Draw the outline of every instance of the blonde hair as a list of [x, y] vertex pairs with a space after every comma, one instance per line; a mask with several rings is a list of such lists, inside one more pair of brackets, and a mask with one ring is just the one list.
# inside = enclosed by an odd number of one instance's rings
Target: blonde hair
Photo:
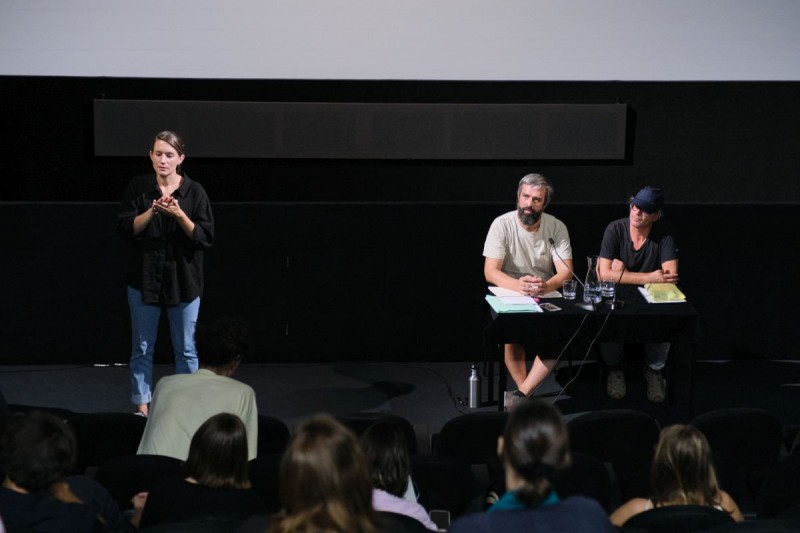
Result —
[[686, 425], [671, 425], [662, 430], [656, 449], [651, 471], [651, 481], [654, 492], [653, 497], [654, 505], [658, 503], [685, 504], [713, 506], [721, 504], [721, 494], [711, 456], [710, 447], [704, 435], [696, 428]]

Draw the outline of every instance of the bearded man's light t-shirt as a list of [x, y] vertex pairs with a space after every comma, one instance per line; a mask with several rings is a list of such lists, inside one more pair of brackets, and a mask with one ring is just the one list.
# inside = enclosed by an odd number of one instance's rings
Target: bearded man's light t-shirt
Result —
[[[558, 219], [546, 213], [542, 213], [538, 230], [529, 233], [519, 221], [516, 209], [496, 218], [490, 227], [485, 243], [483, 253], [484, 257], [503, 260], [501, 271], [515, 278], [519, 278], [525, 275], [535, 275], [547, 280], [555, 274], [555, 261], [572, 259], [572, 250], [566, 225]], [[550, 244], [549, 239], [553, 239], [555, 246]]]

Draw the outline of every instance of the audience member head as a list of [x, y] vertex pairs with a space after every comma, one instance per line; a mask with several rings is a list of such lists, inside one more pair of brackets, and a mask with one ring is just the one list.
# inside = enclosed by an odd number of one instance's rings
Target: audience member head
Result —
[[227, 369], [229, 374], [233, 373], [250, 345], [248, 328], [245, 322], [239, 319], [231, 318], [224, 318], [207, 325], [201, 323], [197, 324], [195, 334], [195, 344], [200, 366], [222, 370]]
[[7, 426], [0, 441], [0, 466], [5, 472], [6, 478], [19, 488], [29, 492], [45, 491], [55, 483], [62, 480], [72, 469], [75, 465], [77, 445], [76, 438], [68, 426], [56, 416], [40, 412], [33, 412], [24, 416], [13, 418]]
[[407, 441], [405, 433], [396, 423], [386, 420], [379, 420], [369, 426], [361, 438], [361, 442], [373, 486], [398, 497], [403, 497], [408, 485], [411, 467]]
[[216, 489], [239, 489], [251, 487], [248, 475], [248, 445], [245, 425], [238, 416], [227, 413], [221, 413], [211, 417], [198, 428], [191, 441], [187, 460], [184, 464], [185, 473], [199, 484]]
[[376, 531], [376, 516], [372, 506], [372, 490], [365, 459], [355, 435], [342, 424], [329, 415], [316, 415], [304, 421], [296, 429], [280, 465], [280, 496], [283, 508], [281, 513], [272, 523], [271, 531], [284, 533], [323, 532], [348, 533], [371, 533]]
[[508, 490], [514, 490], [517, 498], [526, 505], [534, 505], [548, 497], [554, 489], [557, 476], [559, 472], [569, 466], [570, 460], [567, 431], [558, 411], [554, 406], [547, 402], [532, 398], [519, 405], [510, 415], [499, 445], [499, 454], [505, 465]]
[[709, 445], [704, 435], [696, 427], [685, 425], [672, 425], [663, 429], [657, 445], [651, 470], [651, 481], [654, 492], [653, 499], [657, 502], [668, 502], [679, 504], [714, 505], [718, 503], [720, 491], [714, 469]]
[[543, 175], [536, 173], [526, 174], [520, 181], [518, 185], [517, 200], [519, 200], [519, 196], [523, 186], [527, 185], [532, 187], [535, 189], [541, 189], [545, 191], [545, 199], [543, 207], [547, 207], [552, 199], [554, 192], [554, 188], [550, 183]]

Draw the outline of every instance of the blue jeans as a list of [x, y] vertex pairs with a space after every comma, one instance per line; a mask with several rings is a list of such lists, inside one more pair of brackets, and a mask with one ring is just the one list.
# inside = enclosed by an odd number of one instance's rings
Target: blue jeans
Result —
[[136, 406], [150, 403], [152, 396], [152, 373], [153, 355], [162, 308], [166, 309], [169, 322], [175, 361], [175, 373], [193, 373], [198, 369], [198, 363], [194, 339], [195, 328], [200, 306], [200, 297], [191, 302], [165, 306], [143, 303], [141, 292], [128, 286], [127, 291], [132, 327], [132, 347], [130, 363], [132, 392], [131, 400]]

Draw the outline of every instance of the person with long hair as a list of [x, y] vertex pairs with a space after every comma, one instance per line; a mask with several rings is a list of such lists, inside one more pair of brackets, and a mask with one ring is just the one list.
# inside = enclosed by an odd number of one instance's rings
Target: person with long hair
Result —
[[655, 452], [650, 474], [652, 493], [652, 498], [634, 498], [619, 507], [611, 516], [612, 523], [620, 527], [633, 516], [650, 509], [674, 505], [698, 505], [711, 507], [727, 512], [735, 521], [743, 521], [744, 517], [733, 499], [719, 487], [709, 445], [704, 435], [698, 429], [688, 425], [671, 425], [662, 430]]
[[273, 520], [269, 528], [270, 533], [375, 533], [379, 530], [377, 516], [372, 507], [372, 486], [363, 452], [355, 435], [341, 423], [329, 415], [320, 414], [303, 421], [295, 431], [280, 466], [280, 495], [282, 510]]
[[402, 514], [415, 519], [431, 530], [439, 530], [430, 518], [425, 508], [414, 499], [406, 499], [411, 483], [411, 464], [406, 437], [401, 428], [394, 421], [378, 420], [369, 426], [361, 437], [361, 442], [373, 486], [372, 497], [373, 508], [377, 511]]
[[184, 141], [175, 132], [163, 131], [156, 135], [149, 153], [154, 173], [132, 178], [124, 194], [118, 215], [118, 231], [130, 244], [127, 279], [127, 293], [132, 326], [131, 375], [131, 400], [136, 406], [136, 412], [146, 417], [151, 399], [153, 353], [162, 309], [166, 310], [169, 321], [175, 362], [176, 373], [193, 373], [198, 366], [194, 340], [194, 332], [204, 286], [203, 265], [203, 251], [213, 245], [214, 221], [208, 197], [203, 187], [188, 177], [181, 167], [186, 157]]
[[253, 515], [266, 513], [266, 507], [252, 490], [248, 474], [247, 432], [243, 422], [235, 414], [221, 413], [208, 419], [197, 431], [191, 441], [188, 458], [183, 465], [185, 478], [164, 478], [157, 481], [149, 492], [136, 495], [133, 500], [135, 512], [133, 523], [141, 527], [170, 522], [181, 522], [211, 516], [221, 516], [244, 520]]
[[571, 465], [567, 432], [560, 415], [554, 406], [540, 399], [532, 398], [520, 404], [510, 415], [502, 436], [498, 440], [498, 451], [505, 473], [506, 493], [485, 513], [475, 513], [457, 519], [448, 531], [452, 533], [477, 533], [501, 531], [509, 533], [528, 532], [579, 531], [583, 533], [610, 533], [615, 531], [602, 507], [596, 501], [580, 496], [574, 496], [561, 500], [555, 489], [559, 473]]

